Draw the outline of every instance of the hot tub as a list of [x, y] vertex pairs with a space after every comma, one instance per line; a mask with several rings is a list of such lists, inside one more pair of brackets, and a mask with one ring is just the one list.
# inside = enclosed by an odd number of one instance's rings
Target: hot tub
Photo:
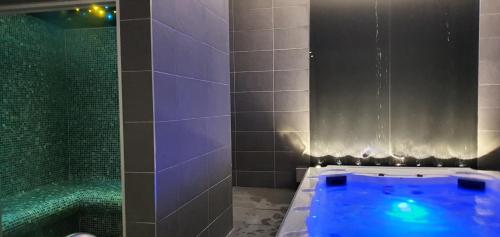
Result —
[[304, 236], [319, 237], [357, 237], [374, 236], [393, 237], [448, 236], [459, 237], [463, 236], [486, 237], [500, 236], [500, 176], [499, 172], [478, 171], [467, 168], [411, 168], [399, 167], [395, 168], [351, 167], [325, 167], [323, 168], [310, 168], [301, 183], [278, 234], [284, 237]]

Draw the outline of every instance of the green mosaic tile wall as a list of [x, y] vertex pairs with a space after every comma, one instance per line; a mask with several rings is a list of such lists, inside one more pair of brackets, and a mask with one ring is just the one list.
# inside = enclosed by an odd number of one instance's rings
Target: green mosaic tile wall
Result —
[[66, 148], [67, 128], [66, 99], [63, 63], [64, 55], [63, 38], [64, 34], [62, 30], [31, 17], [12, 16], [10, 17], [0, 17], [0, 83], [1, 88], [0, 133], [0, 198], [13, 194], [29, 190], [41, 185], [64, 180], [68, 175], [68, 162]]
[[116, 31], [114, 27], [107, 28], [75, 29], [65, 31], [66, 65], [66, 77], [68, 81], [68, 91], [71, 96], [68, 100], [68, 151], [70, 174], [70, 178], [78, 180], [101, 179], [120, 179], [119, 121], [117, 72]]
[[[118, 89], [117, 77], [116, 28], [74, 29], [64, 30], [31, 16], [0, 17], [0, 84], [1, 88], [0, 135], [0, 204], [13, 198], [19, 202], [21, 196], [25, 196], [28, 204], [38, 197], [32, 190], [46, 189], [47, 185], [53, 183], [63, 184], [84, 182], [104, 190], [103, 198], [108, 194], [116, 196], [117, 206], [111, 209], [105, 205], [105, 201], [93, 200], [92, 205], [104, 204], [99, 207], [85, 205], [74, 215], [79, 229], [71, 228], [56, 218], [50, 226], [42, 225], [30, 226], [28, 231], [35, 233], [47, 233], [42, 236], [58, 236], [62, 233], [84, 231], [95, 233], [99, 236], [119, 236], [121, 232], [121, 194], [119, 186], [120, 172]], [[110, 191], [104, 184], [108, 181], [117, 185], [118, 190]], [[9, 226], [7, 218], [3, 221], [4, 229]], [[42, 204], [43, 209], [48, 209], [46, 205]]]

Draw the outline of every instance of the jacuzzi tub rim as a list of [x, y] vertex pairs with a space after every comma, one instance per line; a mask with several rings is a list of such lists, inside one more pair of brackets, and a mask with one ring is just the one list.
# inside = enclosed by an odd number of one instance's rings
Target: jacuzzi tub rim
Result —
[[[329, 166], [325, 167], [310, 167], [306, 172], [298, 188], [277, 234], [278, 237], [309, 237], [306, 224], [306, 219], [309, 215], [310, 204], [315, 194], [316, 186], [321, 177], [332, 175], [351, 175], [364, 176], [381, 179], [394, 178], [404, 179], [409, 178], [415, 178], [415, 180], [433, 179], [438, 178], [451, 179], [465, 178], [468, 179], [481, 180], [487, 183], [487, 185], [496, 191], [500, 192], [500, 172], [494, 171], [488, 171], [474, 170], [470, 168], [453, 168], [431, 167], [382, 167], [336, 166]], [[380, 177], [378, 173], [383, 173], [387, 175]], [[417, 177], [417, 174], [423, 174], [423, 177]]]

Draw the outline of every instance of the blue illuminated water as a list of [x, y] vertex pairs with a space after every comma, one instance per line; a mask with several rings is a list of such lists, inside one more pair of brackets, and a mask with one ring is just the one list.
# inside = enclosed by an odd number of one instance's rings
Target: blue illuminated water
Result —
[[418, 180], [413, 183], [401, 183], [395, 178], [373, 178], [371, 183], [353, 176], [348, 178], [348, 185], [340, 187], [327, 187], [325, 183], [320, 181], [316, 188], [316, 192], [312, 201], [310, 214], [307, 220], [308, 233], [312, 237], [435, 237], [495, 237], [500, 236], [500, 195], [491, 191], [472, 191], [457, 188], [456, 180], [452, 180], [438, 184], [419, 184]]

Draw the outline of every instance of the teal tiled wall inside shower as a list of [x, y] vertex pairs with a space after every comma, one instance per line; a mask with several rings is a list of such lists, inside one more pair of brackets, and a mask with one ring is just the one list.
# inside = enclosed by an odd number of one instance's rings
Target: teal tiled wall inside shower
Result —
[[[31, 16], [16, 16], [0, 17], [0, 84], [1, 88], [0, 133], [0, 199], [32, 190], [48, 184], [72, 181], [81, 182], [108, 180], [119, 183], [120, 173], [119, 116], [116, 35], [115, 27], [103, 28], [62, 29]], [[102, 236], [117, 236], [120, 232], [121, 213], [114, 210], [110, 212], [102, 212], [103, 207], [96, 210], [87, 208], [73, 216], [79, 227], [76, 231], [86, 231]], [[49, 228], [51, 233], [59, 232], [57, 224]], [[36, 232], [42, 229], [32, 230]]]
[[30, 190], [38, 186], [67, 179], [68, 175], [67, 142], [66, 87], [64, 72], [64, 49], [63, 45], [64, 34], [63, 30], [31, 17], [13, 16], [11, 17], [0, 17], [0, 83], [1, 87], [0, 134], [0, 198], [17, 193]]

